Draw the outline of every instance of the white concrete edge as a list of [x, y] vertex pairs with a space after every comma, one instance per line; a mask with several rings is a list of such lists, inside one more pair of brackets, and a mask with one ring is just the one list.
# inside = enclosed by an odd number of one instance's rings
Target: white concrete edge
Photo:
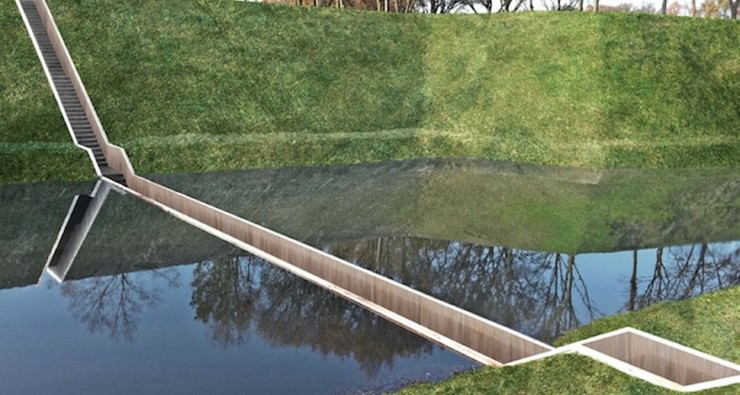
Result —
[[[575, 352], [584, 355], [618, 370], [628, 375], [671, 390], [679, 392], [692, 392], [716, 388], [740, 383], [740, 374], [733, 376], [701, 382], [689, 385], [684, 385], [680, 384], [616, 358], [603, 353], [584, 345], [579, 345], [575, 347]], [[689, 349], [693, 353], [702, 353], [697, 350]], [[657, 338], [664, 341], [669, 342], [667, 339]]]
[[684, 386], [626, 362], [582, 345], [574, 346], [574, 351], [579, 354], [583, 355], [606, 365], [630, 376], [635, 377], [655, 385], [660, 386], [675, 391], [684, 391]]
[[267, 261], [299, 277], [353, 302], [370, 311], [409, 330], [475, 361], [484, 365], [493, 366], [503, 366], [503, 364], [485, 355], [434, 331], [429, 329], [390, 310], [336, 285], [313, 274], [252, 246], [238, 239], [201, 222], [187, 215], [143, 195], [127, 187], [105, 178], [106, 182], [113, 184], [114, 188], [119, 188], [181, 220], [195, 227]]
[[62, 51], [62, 57], [69, 61], [69, 64], [72, 65], [71, 70], [66, 71], [72, 75], [70, 77], [75, 80], [79, 84], [81, 91], [77, 94], [82, 96], [81, 101], [88, 105], [92, 113], [93, 119], [89, 120], [92, 123], [99, 129], [104, 144], [101, 145], [109, 144], [108, 138], [100, 121], [96, 111], [88, 94], [85, 86], [80, 76], [63, 38], [55, 22], [53, 14], [47, 4], [46, 0], [33, 0], [38, 6], [42, 7], [49, 17], [50, 27], [54, 35], [58, 38], [61, 45], [60, 51]]
[[685, 386], [680, 390], [683, 392], [693, 392], [706, 390], [716, 388], [733, 385], [740, 384], [740, 375], [736, 376], [723, 378]]
[[[55, 242], [53, 245], [43, 269], [37, 285], [41, 283], [44, 273], [49, 275], [58, 283], [62, 283], [70, 267], [68, 267], [61, 273], [50, 266], [52, 258], [58, 247], [65, 229], [76, 206], [80, 195], [75, 195], [69, 209], [61, 226]], [[94, 185], [93, 189], [88, 196], [92, 198], [91, 204], [94, 203], [96, 198], [99, 198], [99, 193], [104, 193], [107, 195], [107, 191], [108, 185], [103, 186], [103, 182], [99, 181]], [[99, 203], [96, 208], [95, 217], [102, 206], [103, 203]], [[88, 224], [85, 233], [89, 232], [89, 228], [93, 225], [94, 220]], [[101, 191], [101, 188], [107, 188]]]
[[631, 327], [625, 327], [624, 330], [631, 333], [648, 339], [655, 342], [664, 344], [665, 345], [690, 354], [700, 357], [709, 361], [736, 371], [740, 377], [740, 365], [731, 362], [703, 352], [666, 339]]
[[[457, 312], [513, 335], [539, 345], [548, 351], [508, 363], [503, 366], [512, 366], [541, 359], [558, 354], [575, 352], [592, 358], [630, 375], [673, 390], [684, 392], [718, 387], [740, 382], [740, 375], [687, 386], [683, 386], [582, 345], [584, 344], [628, 332], [635, 333], [737, 370], [737, 365], [732, 363], [656, 336], [628, 327], [623, 328], [558, 348], [552, 346], [502, 325], [486, 319], [402, 284], [389, 279], [367, 269], [359, 267], [313, 247], [304, 244], [281, 234], [183, 194], [165, 187], [170, 191], [184, 198], [197, 201], [222, 214], [246, 223], [286, 241], [299, 244], [342, 265], [349, 265], [383, 281], [392, 282], [425, 299], [441, 303]], [[19, 0], [15, 0], [41, 62], [48, 80], [76, 146], [88, 152], [97, 174], [117, 190], [131, 194], [200, 229], [270, 262], [313, 283], [349, 299], [394, 322], [485, 365], [502, 366], [499, 362], [384, 308], [356, 295], [291, 264], [269, 254], [143, 195], [102, 175], [91, 150], [78, 144], [42, 55]], [[75, 66], [70, 71], [82, 89], [82, 96], [92, 110], [93, 120], [100, 132], [105, 148], [113, 148], [119, 150], [131, 175], [138, 178], [125, 150], [110, 143]], [[49, 21], [62, 44], [63, 55], [74, 65], [45, 0], [34, 0], [37, 4], [41, 3], [50, 16]]]
[[[624, 327], [619, 329], [601, 334], [573, 343], [562, 346], [547, 352], [524, 358], [505, 364], [505, 366], [515, 366], [551, 357], [560, 354], [575, 353], [589, 357], [631, 376], [674, 391], [683, 392], [693, 392], [726, 386], [740, 383], [740, 366], [731, 362], [682, 345], [631, 327]], [[588, 347], [589, 343], [621, 335], [628, 333], [634, 334], [705, 359], [709, 361], [738, 371], [738, 375], [717, 379], [689, 385], [682, 385], [623, 361]]]
[[[64, 219], [61, 225], [55, 240], [49, 253], [46, 261], [41, 272], [38, 280], [36, 285], [40, 285], [44, 276], [44, 274], [48, 271], [52, 258], [58, 247], [67, 225], [75, 208], [80, 195], [75, 195]], [[58, 282], [62, 282], [54, 273], [50, 272], [48, 273]]]
[[[552, 346], [507, 327], [474, 314], [468, 311], [438, 299], [401, 283], [396, 282], [390, 279], [372, 271], [350, 263], [316, 248], [305, 244], [257, 224], [246, 220], [242, 218], [184, 194], [161, 185], [157, 184], [180, 197], [205, 205], [222, 215], [230, 217], [237, 221], [243, 222], [260, 230], [281, 239], [285, 242], [298, 245], [331, 260], [340, 265], [356, 270], [360, 271], [369, 276], [381, 281], [388, 283], [392, 283], [415, 295], [432, 302], [441, 304], [457, 313], [461, 314], [514, 336], [535, 344], [546, 350], [553, 350]], [[143, 177], [135, 176], [139, 177], [148, 182], [153, 182]]]
[[[92, 149], [84, 146], [79, 143], [75, 136], [69, 119], [66, 113], [60, 96], [57, 90], [52, 77], [44, 59], [39, 45], [36, 39], [31, 26], [24, 11], [20, 0], [15, 0], [16, 4], [25, 26], [27, 32], [31, 39], [38, 58], [53, 94], [62, 115], [69, 134], [74, 144], [77, 148], [81, 149], [87, 153], [89, 158], [93, 165], [95, 172], [98, 177], [103, 176], [95, 158]], [[58, 35], [58, 33], [55, 23], [54, 28]], [[38, 1], [34, 1], [38, 8]], [[65, 45], [65, 54], [68, 56]], [[50, 18], [51, 23], [53, 23], [53, 18]], [[61, 41], [61, 35], [59, 37]]]

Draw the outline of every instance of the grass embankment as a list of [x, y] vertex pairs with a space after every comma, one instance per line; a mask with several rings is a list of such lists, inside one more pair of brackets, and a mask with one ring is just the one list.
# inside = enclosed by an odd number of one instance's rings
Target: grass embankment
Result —
[[[471, 157], [597, 168], [626, 167], [698, 167], [739, 165], [740, 51], [737, 46], [740, 30], [738, 22], [630, 14], [542, 13], [485, 16], [465, 15], [400, 15], [222, 2], [202, 6], [193, 1], [56, 1], [51, 4], [61, 30], [111, 139], [126, 148], [140, 172], [195, 172], [228, 169], [365, 162], [422, 157]], [[12, 126], [13, 134], [22, 135], [29, 129], [64, 135], [61, 125], [38, 124], [35, 116], [26, 116], [23, 123]]]
[[[406, 395], [419, 394], [613, 394], [667, 394], [672, 392], [626, 375], [586, 357], [575, 355], [562, 355], [523, 365], [498, 369], [484, 368], [460, 374], [443, 383], [412, 386], [399, 392]], [[740, 303], [740, 286], [715, 292], [689, 300], [656, 304], [640, 311], [604, 318], [568, 333], [556, 342], [559, 346], [626, 326], [632, 326], [734, 362], [740, 362]], [[740, 385], [701, 392], [716, 394], [740, 394]]]
[[81, 179], [94, 177], [94, 173], [87, 157], [82, 151], [73, 146], [38, 59], [14, 1], [5, 1], [0, 4], [0, 94], [0, 183], [61, 179]]

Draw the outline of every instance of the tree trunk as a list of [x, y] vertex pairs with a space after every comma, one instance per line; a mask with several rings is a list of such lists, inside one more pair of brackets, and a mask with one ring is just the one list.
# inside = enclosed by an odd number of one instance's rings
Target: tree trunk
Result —
[[637, 292], [637, 279], [638, 259], [637, 250], [633, 250], [633, 261], [632, 274], [630, 280], [630, 286], [628, 306], [628, 311], [634, 311], [636, 306]]
[[696, 0], [691, 0], [690, 15], [691, 16], [693, 17], [696, 16], [696, 10], [697, 12], [696, 4]]
[[667, 0], [662, 0], [661, 7], [661, 14], [666, 15], [667, 11]]
[[583, 6], [584, 2], [583, 0], [579, 0], [579, 11], [583, 11]]
[[734, 0], [734, 2], [731, 0], [730, 1], [730, 7], [729, 5], [730, 11], [730, 18], [733, 19], [737, 19], [738, 9], [738, 5], [740, 2], [740, 0]]
[[595, 3], [594, 12], [599, 12], [599, 0], [595, 0]]
[[380, 11], [381, 9], [381, 5], [380, 0], [376, 0], [376, 11]]

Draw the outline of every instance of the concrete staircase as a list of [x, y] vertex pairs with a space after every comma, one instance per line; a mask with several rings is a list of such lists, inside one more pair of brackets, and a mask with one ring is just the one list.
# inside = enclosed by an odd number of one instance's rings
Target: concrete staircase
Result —
[[78, 143], [92, 150], [96, 162], [101, 171], [102, 175], [118, 183], [126, 185], [126, 181], [122, 174], [109, 166], [100, 144], [94, 133], [90, 122], [83, 108], [79, 97], [69, 77], [66, 73], [48, 36], [46, 28], [33, 1], [23, 0], [21, 4], [34, 36], [39, 46], [43, 60], [52, 78], [54, 87], [58, 93], [61, 101], [62, 110], [66, 115], [73, 133]]

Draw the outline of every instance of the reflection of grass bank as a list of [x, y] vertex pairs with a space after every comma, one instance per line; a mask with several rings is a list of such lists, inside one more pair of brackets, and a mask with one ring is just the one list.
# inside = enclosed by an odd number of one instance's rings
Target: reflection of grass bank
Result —
[[[155, 176], [156, 181], [295, 238], [315, 244], [393, 236], [413, 236], [443, 240], [455, 240], [529, 250], [559, 252], [595, 252], [736, 239], [740, 236], [740, 180], [733, 170], [632, 170], [598, 171], [518, 165], [502, 162], [455, 160], [420, 160], [367, 165], [254, 170], [250, 171]], [[31, 265], [42, 265], [74, 193], [89, 193], [91, 185], [47, 183], [0, 186], [0, 250], [10, 252], [0, 259], [0, 275], [10, 277]], [[90, 255], [99, 260], [132, 260], [127, 248], [146, 251], [153, 245], [163, 245], [151, 262], [177, 264], [203, 256], [200, 250], [213, 251], [217, 243], [168, 216], [152, 216], [152, 208], [143, 203], [111, 194], [98, 222], [109, 234], [120, 235], [116, 241], [88, 240], [87, 245], [97, 252]], [[33, 274], [17, 275], [31, 283]], [[118, 250], [111, 250], [123, 240], [127, 243]], [[30, 255], [25, 255], [16, 246], [21, 244]]]
[[[500, 369], [484, 368], [461, 374], [443, 383], [414, 386], [401, 390], [402, 394], [480, 394], [484, 393], [517, 394], [636, 394], [662, 394], [671, 392], [630, 377], [586, 357], [565, 354], [533, 363]], [[568, 333], [555, 343], [561, 345], [626, 326], [632, 326], [734, 362], [740, 362], [740, 301], [740, 286], [682, 301], [660, 303], [639, 311], [600, 319]], [[740, 384], [703, 393], [721, 394], [740, 393]]]
[[419, 194], [418, 203], [420, 215], [414, 227], [414, 235], [439, 239], [458, 239], [489, 245], [500, 245], [544, 251], [573, 252], [611, 251], [662, 245], [669, 239], [675, 244], [708, 240], [729, 240], [740, 236], [740, 179], [734, 171], [716, 170], [641, 170], [584, 171], [576, 169], [513, 165], [502, 163], [460, 161], [457, 165], [441, 166], [423, 176], [425, 189]]
[[[423, 157], [469, 157], [597, 168], [735, 166], [740, 156], [738, 107], [738, 24], [727, 21], [617, 14], [547, 13], [482, 16], [405, 15], [222, 2], [200, 5], [196, 2], [57, 1], [50, 5], [111, 140], [126, 147], [140, 173], [193, 172], [233, 169], [372, 162]], [[44, 160], [45, 151], [27, 142], [62, 144], [68, 138], [12, 2], [1, 5], [4, 53], [12, 53], [0, 61], [1, 75], [14, 76], [0, 98], [0, 159], [4, 169], [17, 162], [32, 167], [34, 156]], [[85, 178], [72, 153], [62, 153], [61, 159], [44, 162], [50, 170], [36, 178]], [[26, 181], [34, 176], [7, 171], [0, 181]], [[512, 45], [511, 37], [526, 37]]]

